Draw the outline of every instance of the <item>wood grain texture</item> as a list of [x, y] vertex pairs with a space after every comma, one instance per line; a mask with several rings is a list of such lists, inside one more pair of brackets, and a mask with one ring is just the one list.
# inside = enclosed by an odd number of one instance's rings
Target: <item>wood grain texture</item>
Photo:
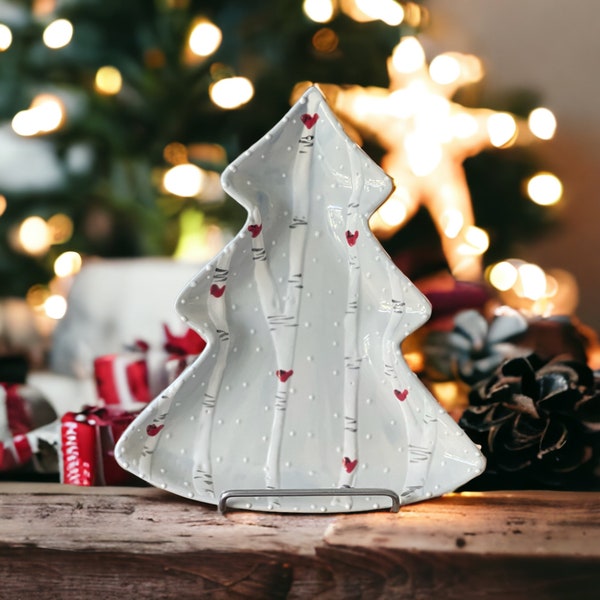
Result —
[[586, 556], [600, 559], [600, 493], [530, 492], [478, 492], [451, 494], [435, 500], [404, 507], [398, 515], [379, 513], [369, 515], [368, 526], [363, 515], [346, 515], [338, 517], [327, 529], [324, 540], [331, 545], [353, 545], [359, 538], [364, 546], [371, 547], [440, 552], [485, 553], [518, 556]]
[[4, 484], [0, 486], [0, 598], [154, 598], [298, 598], [415, 599], [437, 598], [596, 599], [600, 590], [600, 494], [540, 492], [457, 494], [402, 508], [399, 514], [375, 513], [347, 515], [288, 515], [236, 512], [221, 515], [213, 508], [188, 501], [154, 488], [74, 488], [52, 484]]

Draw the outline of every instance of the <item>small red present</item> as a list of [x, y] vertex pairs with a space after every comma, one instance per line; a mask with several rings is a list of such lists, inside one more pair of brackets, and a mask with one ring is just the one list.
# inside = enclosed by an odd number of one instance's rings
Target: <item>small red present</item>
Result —
[[171, 383], [180, 376], [187, 366], [193, 363], [206, 346], [206, 342], [198, 333], [189, 328], [183, 336], [174, 336], [165, 324], [164, 328], [166, 340], [165, 349], [169, 354], [166, 364], [167, 383]]
[[60, 475], [62, 483], [81, 486], [108, 485], [125, 485], [134, 481], [134, 477], [119, 466], [114, 458], [114, 446], [127, 427], [136, 416], [137, 412], [124, 411], [113, 407], [87, 407], [78, 413], [68, 412], [61, 418], [61, 460]]
[[47, 399], [37, 390], [27, 384], [0, 383], [0, 471], [7, 471], [29, 466], [41, 472], [48, 472], [41, 465], [39, 469], [35, 461], [39, 446], [39, 439], [45, 436], [52, 428], [47, 425], [56, 420], [56, 414]]
[[183, 336], [176, 336], [164, 325], [165, 342], [162, 348], [154, 349], [142, 340], [137, 340], [128, 352], [100, 356], [94, 362], [97, 396], [104, 406], [118, 406], [126, 410], [138, 410], [163, 391], [203, 349], [207, 343], [193, 330], [189, 328]]
[[139, 408], [143, 404], [148, 403], [152, 398], [150, 391], [146, 356], [142, 353], [129, 353], [105, 355], [95, 359], [94, 368], [97, 392], [99, 398], [106, 406], [118, 406], [128, 410]]

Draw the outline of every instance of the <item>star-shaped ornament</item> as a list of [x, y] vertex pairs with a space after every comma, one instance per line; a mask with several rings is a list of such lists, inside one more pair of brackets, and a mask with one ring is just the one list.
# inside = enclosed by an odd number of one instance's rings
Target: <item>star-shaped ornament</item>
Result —
[[[456, 53], [441, 54], [427, 65], [423, 48], [415, 37], [404, 37], [387, 62], [390, 84], [389, 88], [318, 84], [351, 137], [360, 144], [364, 138], [373, 141], [386, 151], [380, 165], [393, 179], [396, 189], [383, 206], [371, 217], [370, 227], [382, 239], [390, 237], [412, 217], [421, 205], [426, 207], [439, 233], [447, 262], [455, 277], [466, 280], [478, 280], [482, 276], [481, 256], [487, 249], [489, 240], [485, 231], [475, 226], [470, 196], [462, 161], [486, 148], [512, 145], [519, 133], [517, 121], [513, 115], [486, 109], [465, 107], [450, 100], [461, 86], [482, 79], [482, 68], [478, 57]], [[296, 86], [292, 100], [304, 91], [310, 83], [304, 82]]]

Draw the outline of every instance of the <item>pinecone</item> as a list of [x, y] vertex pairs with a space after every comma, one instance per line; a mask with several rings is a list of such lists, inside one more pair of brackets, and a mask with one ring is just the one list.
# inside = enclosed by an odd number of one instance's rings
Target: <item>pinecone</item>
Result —
[[476, 310], [467, 310], [457, 313], [454, 319], [454, 328], [450, 331], [433, 331], [427, 337], [424, 344], [424, 350], [427, 375], [434, 381], [455, 379], [471, 385], [490, 377], [501, 364], [507, 359], [530, 354], [532, 349], [516, 345], [514, 340], [528, 330], [527, 320], [519, 312], [506, 310], [504, 314], [496, 315], [490, 322]]
[[531, 356], [511, 359], [500, 366], [491, 378], [476, 385], [469, 394], [469, 406], [462, 415], [460, 424], [474, 442], [480, 444], [487, 461], [486, 473], [477, 486], [519, 488], [591, 489], [600, 485], [600, 475], [593, 471], [598, 469], [600, 453], [600, 373], [595, 373], [584, 363], [556, 358], [546, 362], [533, 353]]

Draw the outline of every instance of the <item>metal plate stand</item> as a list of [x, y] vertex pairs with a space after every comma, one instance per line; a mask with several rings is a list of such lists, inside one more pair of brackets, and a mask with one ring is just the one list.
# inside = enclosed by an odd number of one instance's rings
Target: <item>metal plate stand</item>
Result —
[[392, 503], [389, 511], [395, 513], [400, 510], [400, 499], [397, 493], [392, 490], [380, 488], [328, 488], [326, 489], [249, 489], [227, 490], [223, 492], [220, 496], [218, 504], [218, 509], [223, 515], [227, 509], [227, 502], [232, 498], [287, 497], [338, 497], [343, 496], [380, 497], [384, 496], [390, 498]]

